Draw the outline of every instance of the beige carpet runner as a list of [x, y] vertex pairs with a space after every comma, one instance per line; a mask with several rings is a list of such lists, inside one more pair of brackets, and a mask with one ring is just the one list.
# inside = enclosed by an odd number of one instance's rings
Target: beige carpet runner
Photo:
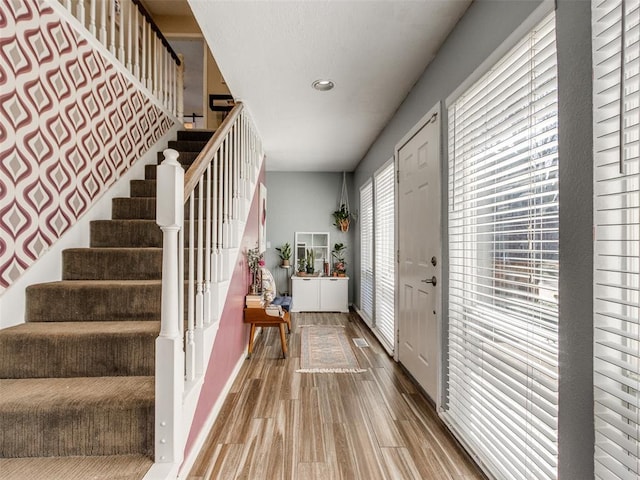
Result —
[[366, 372], [359, 365], [343, 326], [301, 326], [301, 368], [296, 372], [305, 373], [357, 373]]

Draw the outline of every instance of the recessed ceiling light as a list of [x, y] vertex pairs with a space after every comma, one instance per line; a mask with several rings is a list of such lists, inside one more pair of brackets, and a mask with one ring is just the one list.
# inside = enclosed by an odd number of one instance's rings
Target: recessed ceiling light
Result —
[[312, 85], [313, 88], [319, 91], [328, 91], [334, 88], [334, 83], [330, 80], [322, 80], [320, 79], [313, 82]]

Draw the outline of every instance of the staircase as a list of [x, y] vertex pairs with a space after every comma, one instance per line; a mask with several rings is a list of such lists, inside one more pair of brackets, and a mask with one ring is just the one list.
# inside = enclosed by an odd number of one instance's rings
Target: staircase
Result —
[[[90, 247], [63, 251], [63, 272], [61, 281], [32, 285], [26, 291], [26, 323], [0, 331], [0, 477], [7, 478], [110, 478], [142, 478], [151, 465], [154, 451], [154, 401], [155, 341], [159, 331], [162, 259], [162, 234], [155, 221], [156, 205], [156, 165], [148, 165], [145, 170], [145, 180], [132, 180], [130, 187], [131, 197], [113, 199], [112, 220], [91, 221]], [[184, 167], [192, 163], [213, 132], [184, 131], [168, 146], [180, 152], [179, 160]], [[159, 152], [158, 163], [165, 159]]]

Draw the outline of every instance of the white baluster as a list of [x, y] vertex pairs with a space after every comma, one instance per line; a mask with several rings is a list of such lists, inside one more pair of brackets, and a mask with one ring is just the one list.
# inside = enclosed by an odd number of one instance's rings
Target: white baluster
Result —
[[141, 54], [140, 71], [140, 80], [143, 85], [148, 87], [147, 80], [147, 50], [147, 37], [146, 33], [147, 29], [146, 17], [142, 16], [141, 49], [140, 56]]
[[65, 0], [64, 5], [66, 9], [70, 12], [72, 12], [72, 0]]
[[153, 64], [152, 67], [152, 71], [151, 76], [152, 74], [153, 95], [158, 99], [158, 41], [157, 37], [152, 30], [152, 38], [153, 52], [151, 52], [151, 56]]
[[225, 157], [223, 174], [224, 176], [224, 191], [223, 193], [224, 197], [225, 213], [224, 217], [223, 248], [227, 250], [230, 246], [229, 237], [230, 209], [231, 198], [230, 171], [230, 143], [228, 135], [225, 141]]
[[184, 358], [182, 340], [179, 335], [179, 325], [183, 321], [179, 306], [179, 285], [183, 281], [178, 276], [178, 235], [183, 223], [183, 204], [184, 172], [177, 160], [178, 154], [175, 150], [168, 149], [164, 151], [165, 161], [157, 168], [157, 191], [162, 193], [157, 196], [156, 220], [163, 233], [163, 249], [161, 319], [160, 336], [156, 339], [155, 414], [155, 461], [161, 463], [181, 463], [184, 449], [182, 434], [182, 398], [184, 390]]
[[170, 103], [172, 115], [176, 116], [177, 110], [176, 92], [177, 80], [177, 69], [179, 68], [176, 62], [172, 59], [170, 66], [170, 82], [171, 86], [170, 91], [170, 96], [171, 101]]
[[85, 28], [86, 26], [85, 11], [84, 0], [78, 0], [77, 3], [76, 17]]
[[178, 54], [180, 64], [177, 68], [176, 72], [177, 76], [176, 95], [177, 112], [176, 113], [181, 122], [183, 122], [184, 112], [184, 57], [182, 54]]
[[169, 102], [170, 97], [169, 92], [169, 75], [171, 71], [171, 65], [173, 65], [173, 60], [169, 51], [165, 47], [164, 54], [164, 60], [165, 58], [164, 67], [164, 89], [165, 107], [167, 110], [171, 110], [171, 105]]
[[134, 56], [133, 69], [133, 73], [136, 78], [141, 81], [140, 68], [140, 44], [141, 40], [140, 31], [140, 24], [141, 14], [136, 5], [132, 5], [133, 11], [134, 12], [133, 19], [133, 27], [134, 31], [133, 38], [133, 46]]
[[204, 360], [203, 343], [204, 311], [204, 259], [205, 255], [204, 234], [205, 227], [203, 215], [204, 211], [203, 201], [204, 191], [204, 177], [201, 175], [198, 188], [198, 212], [197, 225], [198, 229], [197, 236], [197, 252], [196, 259], [197, 263], [196, 282], [196, 295], [195, 299], [196, 305], [195, 345], [196, 343], [195, 356], [196, 374], [203, 374], [203, 364]]
[[133, 37], [132, 28], [132, 21], [134, 5], [130, 0], [125, 0], [127, 7], [122, 10], [126, 10], [126, 60], [126, 67], [129, 72], [132, 72], [132, 62], [133, 52], [132, 41]]
[[106, 28], [107, 22], [107, 4], [108, 0], [100, 0], [100, 4], [99, 27], [99, 41], [104, 45], [102, 46], [108, 47], [107, 40], [107, 32]]
[[[124, 14], [125, 10], [122, 4], [117, 1], [116, 0], [116, 4], [120, 7], [116, 9], [120, 12], [117, 16], [119, 20], [118, 25], [118, 60], [125, 66], [125, 39], [124, 35], [125, 29], [125, 16]], [[123, 0], [119, 0], [120, 2]]]
[[214, 282], [220, 282], [219, 268], [220, 262], [219, 263], [221, 231], [221, 216], [220, 214], [221, 204], [219, 196], [219, 179], [220, 149], [215, 153], [213, 167], [213, 197], [214, 201], [213, 208], [213, 214], [212, 221], [214, 225], [212, 242], [215, 249], [213, 273], [214, 271]]
[[115, 34], [116, 12], [116, 0], [109, 0], [110, 4], [110, 8], [109, 9], [110, 13], [109, 18], [109, 51], [115, 56], [116, 52], [115, 39]]
[[[207, 183], [206, 193], [205, 240], [205, 268], [204, 291], [204, 321], [206, 327], [212, 323], [211, 299], [211, 270], [213, 258], [212, 245], [211, 241], [212, 237], [212, 211], [211, 207], [212, 183], [212, 163], [209, 163], [206, 172], [206, 185]], [[215, 157], [211, 160], [214, 161]]]
[[186, 378], [188, 382], [195, 378], [195, 355], [194, 340], [195, 318], [195, 239], [194, 229], [195, 225], [194, 213], [195, 207], [194, 201], [195, 191], [189, 196], [189, 222], [188, 237], [189, 241], [188, 250], [188, 265], [187, 306], [187, 321], [186, 344]]
[[96, 34], [96, 0], [90, 0], [89, 17], [89, 31], [95, 38]]

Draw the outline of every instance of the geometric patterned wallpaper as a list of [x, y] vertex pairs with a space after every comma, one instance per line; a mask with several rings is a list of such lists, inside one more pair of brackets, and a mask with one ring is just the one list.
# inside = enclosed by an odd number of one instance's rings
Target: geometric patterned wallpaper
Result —
[[44, 0], [0, 0], [0, 294], [12, 283], [90, 207], [92, 203], [165, 133], [173, 126], [173, 120], [120, 72], [49, 7]]

